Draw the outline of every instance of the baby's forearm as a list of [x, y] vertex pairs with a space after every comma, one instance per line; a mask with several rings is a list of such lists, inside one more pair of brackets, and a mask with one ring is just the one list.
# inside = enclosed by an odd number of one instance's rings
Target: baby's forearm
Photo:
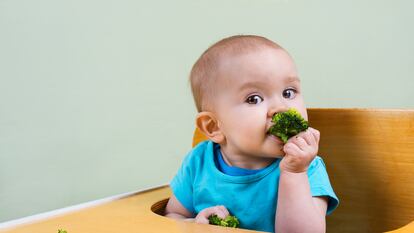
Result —
[[168, 213], [164, 215], [166, 216], [164, 217], [167, 217], [175, 219], [183, 220], [193, 222], [194, 220], [194, 218], [189, 218], [185, 216], [181, 215], [177, 213]]
[[276, 216], [275, 219], [276, 232], [290, 233], [295, 232], [308, 232], [321, 233], [325, 232], [325, 217], [314, 203], [311, 193], [307, 174], [306, 172], [298, 173], [294, 173], [283, 171], [281, 171], [279, 186]]

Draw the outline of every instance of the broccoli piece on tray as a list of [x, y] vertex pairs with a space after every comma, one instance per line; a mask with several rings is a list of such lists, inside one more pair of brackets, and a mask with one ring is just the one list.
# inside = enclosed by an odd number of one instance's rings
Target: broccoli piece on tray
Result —
[[239, 223], [238, 219], [234, 216], [229, 215], [224, 219], [222, 219], [216, 215], [211, 215], [209, 218], [209, 224], [214, 225], [222, 226], [227, 227], [237, 228], [239, 225]]
[[291, 108], [286, 112], [278, 113], [273, 116], [272, 120], [273, 124], [268, 131], [268, 133], [272, 134], [279, 137], [285, 144], [289, 138], [303, 131], [307, 130], [309, 126], [307, 121], [303, 118], [297, 110]]

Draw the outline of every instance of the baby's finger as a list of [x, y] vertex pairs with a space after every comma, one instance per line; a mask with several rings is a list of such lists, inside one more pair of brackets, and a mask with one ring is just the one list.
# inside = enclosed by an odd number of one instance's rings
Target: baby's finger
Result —
[[207, 218], [210, 216], [214, 214], [218, 215], [217, 211], [218, 213], [217, 207], [212, 207], [204, 210], [206, 211], [203, 213], [203, 217], [204, 216]]
[[316, 142], [312, 132], [312, 130], [310, 127], [307, 131], [306, 130], [302, 136], [305, 140], [309, 146], [317, 144], [316, 143]]
[[313, 128], [309, 128], [311, 133], [312, 133], [312, 134], [314, 138], [316, 143], [319, 144], [320, 136], [320, 132], [317, 130]]
[[219, 209], [223, 212], [224, 216], [223, 218], [227, 217], [229, 214], [230, 216], [230, 214], [226, 207], [222, 205], [223, 206], [218, 206]]
[[296, 144], [292, 142], [288, 142], [288, 144], [287, 142], [283, 148], [283, 152], [284, 151], [286, 155], [297, 155], [302, 153], [302, 151]]
[[303, 137], [299, 136], [296, 136], [292, 142], [298, 146], [301, 151], [306, 151], [306, 148], [309, 147], [308, 143], [306, 141]]
[[197, 216], [195, 219], [195, 223], [208, 224], [209, 224], [209, 220], [208, 217], [201, 216]]
[[195, 223], [208, 224], [209, 224], [209, 222], [208, 217], [209, 217], [208, 213], [208, 209], [201, 211], [195, 218]]
[[215, 207], [211, 207], [204, 210], [204, 214], [203, 215], [207, 218], [212, 215], [216, 215], [221, 218], [225, 218], [228, 214], [228, 211], [223, 209], [225, 209], [225, 207], [223, 206], [213, 206]]
[[215, 207], [215, 211], [216, 209], [215, 213], [217, 216], [223, 219], [226, 217], [227, 217], [228, 213], [227, 215], [225, 210], [223, 210], [220, 206], [216, 206], [218, 207]]
[[209, 224], [209, 219], [208, 219], [211, 215], [216, 214], [217, 216], [217, 211], [215, 207], [211, 207], [203, 210], [196, 216], [195, 221], [197, 223], [205, 224]]

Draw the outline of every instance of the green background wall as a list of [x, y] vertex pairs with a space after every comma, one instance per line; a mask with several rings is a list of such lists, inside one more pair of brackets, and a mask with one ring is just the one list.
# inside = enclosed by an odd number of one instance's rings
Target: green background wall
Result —
[[221, 38], [236, 34], [259, 34], [276, 41], [288, 50], [297, 62], [308, 107], [340, 107], [414, 108], [414, 88], [414, 18], [412, 1], [379, 1], [265, 0], [259, 1], [239, 0], [115, 1], [81, 0], [64, 1], [48, 0], [0, 0], [0, 222], [22, 217], [97, 199], [166, 183], [171, 179], [185, 154], [190, 148], [195, 112], [187, 79], [192, 64], [207, 47]]

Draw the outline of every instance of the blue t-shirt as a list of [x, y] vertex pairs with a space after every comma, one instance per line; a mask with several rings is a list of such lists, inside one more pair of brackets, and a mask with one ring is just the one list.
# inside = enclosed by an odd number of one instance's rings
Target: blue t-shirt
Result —
[[[263, 231], [274, 232], [275, 226], [275, 217], [280, 173], [279, 164], [282, 159], [277, 159], [270, 165], [265, 168], [251, 174], [238, 176], [225, 174], [216, 167], [217, 154], [213, 152], [217, 149], [216, 144], [211, 141], [204, 141], [191, 150], [184, 160], [181, 167], [173, 179], [170, 184], [172, 190], [174, 194], [179, 201], [187, 210], [195, 215], [206, 208], [218, 205], [223, 205], [229, 210], [230, 214], [234, 215], [239, 219], [241, 228]], [[334, 192], [330, 183], [323, 160], [318, 156], [310, 164], [308, 171], [309, 180], [312, 196], [326, 196], [329, 198], [327, 214], [329, 214], [338, 206], [339, 201]]]

